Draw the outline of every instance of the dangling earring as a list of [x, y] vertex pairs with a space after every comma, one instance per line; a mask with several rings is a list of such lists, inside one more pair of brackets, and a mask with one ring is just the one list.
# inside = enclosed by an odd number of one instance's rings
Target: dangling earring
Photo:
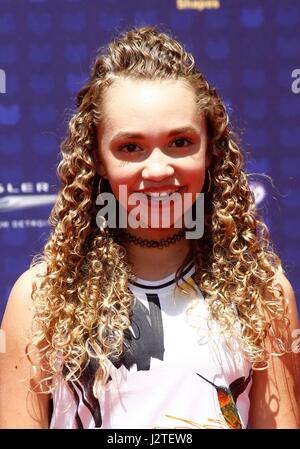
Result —
[[98, 185], [98, 195], [102, 194], [101, 193], [101, 183], [103, 178], [102, 177], [101, 175]]
[[205, 194], [206, 194], [210, 192], [211, 186], [211, 175], [209, 169], [207, 169], [208, 177], [209, 179], [208, 184], [208, 188], [206, 192], [201, 192]]
[[[100, 215], [100, 211], [99, 211], [96, 216], [96, 221], [97, 225], [99, 228], [101, 232], [103, 232], [107, 226], [107, 221], [104, 216]], [[98, 186], [98, 194], [97, 199], [101, 194], [101, 183], [103, 179], [101, 175]]]

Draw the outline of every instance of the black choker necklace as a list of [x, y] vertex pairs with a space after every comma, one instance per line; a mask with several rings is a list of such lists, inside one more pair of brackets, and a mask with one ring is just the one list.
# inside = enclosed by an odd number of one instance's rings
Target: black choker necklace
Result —
[[137, 237], [133, 235], [128, 232], [124, 231], [120, 234], [117, 236], [119, 240], [121, 240], [135, 244], [143, 247], [154, 248], [163, 248], [175, 243], [175, 242], [180, 240], [184, 237], [185, 233], [185, 230], [181, 230], [180, 232], [172, 236], [165, 239], [157, 240], [153, 240], [143, 239], [139, 237]]

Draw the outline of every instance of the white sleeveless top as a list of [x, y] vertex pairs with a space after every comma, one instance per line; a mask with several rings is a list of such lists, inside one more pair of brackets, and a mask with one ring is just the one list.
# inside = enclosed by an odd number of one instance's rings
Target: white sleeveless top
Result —
[[[92, 363], [78, 382], [69, 382], [61, 381], [53, 394], [53, 410], [50, 428], [152, 429], [241, 428], [247, 428], [249, 405], [249, 394], [252, 378], [251, 365], [240, 356], [239, 352], [232, 353], [227, 350], [217, 330], [217, 325], [213, 324], [209, 331], [207, 307], [203, 296], [195, 282], [195, 268], [192, 261], [185, 269], [183, 276], [189, 285], [193, 285], [197, 292], [184, 293], [175, 286], [175, 273], [158, 281], [145, 281], [138, 278], [128, 286], [134, 294], [136, 299], [131, 320], [131, 327], [125, 332], [125, 354], [116, 362], [109, 362], [110, 374], [104, 395], [99, 401], [92, 395], [93, 371]], [[191, 316], [186, 312], [192, 300], [197, 300], [197, 305]], [[179, 283], [185, 288], [183, 281]]]

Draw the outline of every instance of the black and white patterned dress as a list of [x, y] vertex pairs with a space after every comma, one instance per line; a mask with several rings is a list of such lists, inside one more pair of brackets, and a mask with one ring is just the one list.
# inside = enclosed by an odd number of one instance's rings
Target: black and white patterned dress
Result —
[[[93, 396], [92, 389], [94, 367], [92, 362], [77, 382], [68, 383], [61, 381], [53, 395], [53, 410], [50, 428], [101, 428], [105, 429], [136, 428], [247, 428], [249, 405], [249, 391], [251, 384], [251, 365], [236, 351], [228, 352], [218, 332], [218, 326], [213, 323], [209, 326], [207, 307], [204, 298], [195, 281], [195, 268], [192, 261], [185, 269], [183, 276], [190, 286], [195, 286], [197, 293], [190, 289], [189, 293], [182, 293], [175, 285], [175, 273], [159, 281], [145, 281], [138, 278], [128, 286], [136, 298], [130, 328], [125, 333], [125, 343], [127, 350], [117, 362], [110, 362], [110, 375], [103, 398], [99, 401]], [[197, 304], [192, 315], [186, 313], [192, 301]]]

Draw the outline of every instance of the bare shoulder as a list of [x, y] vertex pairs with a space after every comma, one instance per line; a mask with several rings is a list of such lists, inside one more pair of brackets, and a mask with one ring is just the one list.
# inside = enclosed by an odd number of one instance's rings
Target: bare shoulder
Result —
[[45, 272], [46, 268], [45, 264], [41, 263], [28, 269], [17, 279], [11, 290], [2, 322], [1, 327], [2, 343], [2, 351], [0, 354], [0, 427], [19, 428], [19, 427], [34, 428], [47, 427], [48, 423], [46, 418], [49, 398], [44, 393], [43, 397], [29, 393], [31, 384], [30, 380], [32, 372], [32, 368], [26, 354], [26, 349], [31, 338], [31, 334], [33, 315], [33, 305], [31, 295], [34, 282], [38, 287], [41, 277]]
[[32, 308], [32, 304], [31, 295], [34, 282], [38, 286], [41, 280], [41, 276], [45, 273], [46, 269], [46, 263], [40, 263], [32, 267], [27, 270], [18, 278], [13, 286], [9, 296], [3, 320], [1, 327], [3, 328], [11, 324], [12, 314], [13, 316], [13, 320], [19, 319], [25, 322], [28, 318], [30, 319], [32, 314], [31, 312]]
[[22, 273], [16, 281], [13, 287], [12, 292], [14, 292], [19, 289], [24, 290], [24, 293], [27, 293], [32, 290], [32, 284], [35, 282], [39, 283], [39, 281], [46, 271], [46, 264], [45, 262], [41, 262], [29, 268], [23, 273]]
[[40, 278], [44, 273], [46, 269], [45, 264], [41, 263], [32, 267], [31, 267], [22, 274], [21, 274], [12, 287], [7, 303], [1, 327], [3, 329], [9, 328], [13, 325], [22, 323], [26, 326], [26, 322], [31, 321], [32, 317], [32, 302], [31, 295], [34, 283], [39, 284]]
[[289, 280], [284, 272], [282, 268], [277, 270], [276, 277], [276, 283], [282, 287], [285, 299], [287, 306], [287, 317], [289, 318], [291, 325], [291, 331], [294, 331], [293, 327], [299, 328], [299, 317], [297, 307], [297, 303], [295, 294], [292, 286]]
[[280, 356], [272, 355], [270, 361], [268, 369], [261, 371], [255, 371], [253, 377], [253, 382], [250, 394], [250, 424], [252, 428], [299, 428], [300, 422], [299, 399], [299, 361], [300, 355], [293, 341], [300, 332], [300, 328], [296, 297], [292, 286], [284, 271], [281, 268], [277, 270], [275, 280], [276, 285], [281, 287], [286, 303], [286, 315], [289, 323], [286, 329], [286, 337], [288, 341], [288, 347], [286, 353]]

